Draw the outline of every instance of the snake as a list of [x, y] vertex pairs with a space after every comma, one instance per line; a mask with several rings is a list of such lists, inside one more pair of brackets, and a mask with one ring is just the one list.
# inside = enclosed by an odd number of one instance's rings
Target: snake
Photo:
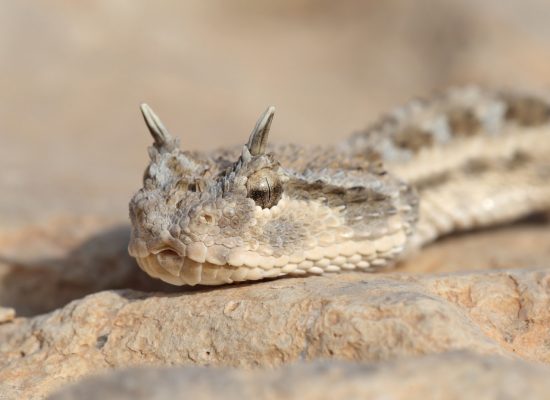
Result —
[[476, 85], [450, 88], [423, 98], [416, 98], [384, 115], [376, 122], [332, 146], [267, 143], [276, 108], [268, 107], [258, 120], [245, 145], [205, 152], [182, 150], [178, 138], [171, 135], [159, 118], [147, 104], [141, 104], [141, 111], [154, 143], [148, 149], [150, 161], [143, 174], [143, 185], [130, 200], [129, 213], [132, 227], [128, 251], [145, 273], [174, 285], [219, 285], [289, 276], [304, 276], [359, 271], [374, 272], [389, 269], [413, 251], [446, 235], [514, 221], [529, 215], [550, 210], [550, 99], [546, 93], [481, 88]]

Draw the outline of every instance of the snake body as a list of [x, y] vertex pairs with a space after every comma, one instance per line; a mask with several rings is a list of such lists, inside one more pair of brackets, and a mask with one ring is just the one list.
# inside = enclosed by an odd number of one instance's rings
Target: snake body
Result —
[[550, 210], [550, 99], [541, 94], [484, 90], [474, 87], [452, 89], [425, 100], [415, 100], [395, 110], [368, 128], [355, 134], [336, 147], [306, 147], [295, 145], [268, 146], [268, 136], [275, 109], [271, 107], [260, 117], [245, 147], [206, 154], [183, 151], [150, 108], [143, 104], [142, 110], [147, 126], [155, 141], [149, 152], [151, 161], [144, 174], [143, 186], [129, 202], [132, 231], [129, 252], [148, 275], [176, 285], [214, 285], [290, 275], [335, 273], [347, 270], [376, 271], [390, 266], [407, 252], [449, 233], [511, 221], [536, 212]]

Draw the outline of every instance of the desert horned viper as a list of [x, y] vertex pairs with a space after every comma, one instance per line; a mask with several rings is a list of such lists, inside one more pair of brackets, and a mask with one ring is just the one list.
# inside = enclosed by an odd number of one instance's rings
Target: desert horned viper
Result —
[[143, 185], [130, 202], [132, 230], [129, 252], [149, 275], [175, 285], [215, 285], [289, 275], [320, 274], [351, 270], [375, 271], [393, 264], [405, 250], [418, 247], [448, 233], [514, 220], [532, 213], [550, 209], [550, 98], [540, 95], [466, 87], [452, 89], [426, 100], [416, 100], [384, 117], [376, 124], [334, 147], [307, 147], [295, 145], [267, 146], [268, 135], [275, 108], [269, 107], [260, 117], [246, 145], [239, 149], [222, 150], [208, 155], [180, 150], [178, 140], [170, 135], [159, 119], [145, 103], [141, 109], [154, 143], [148, 150], [151, 161], [144, 174]]

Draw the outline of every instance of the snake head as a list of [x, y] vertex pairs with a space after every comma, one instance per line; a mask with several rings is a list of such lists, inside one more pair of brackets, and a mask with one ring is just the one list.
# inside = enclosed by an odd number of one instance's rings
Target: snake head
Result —
[[259, 241], [253, 238], [259, 233], [254, 227], [258, 221], [257, 216], [276, 207], [283, 194], [283, 184], [287, 179], [284, 172], [272, 154], [266, 152], [267, 141], [275, 110], [271, 106], [262, 114], [236, 159], [230, 159], [235, 155], [229, 154], [214, 158], [180, 150], [178, 140], [172, 136], [149, 106], [142, 104], [141, 110], [147, 126], [154, 140], [149, 152], [151, 161], [144, 174], [143, 185], [130, 202], [130, 216], [132, 224], [132, 235], [129, 247], [130, 254], [136, 258], [140, 266], [149, 274], [173, 284], [219, 284], [248, 279], [249, 272], [246, 268], [239, 269], [247, 260], [236, 260], [247, 254], [256, 254], [260, 246]]
[[[130, 202], [132, 230], [129, 252], [149, 275], [176, 285], [212, 285], [253, 280], [290, 274], [318, 273], [358, 268], [366, 269], [388, 261], [401, 251], [415, 218], [410, 188], [374, 167], [375, 163], [360, 167], [346, 160], [335, 166], [325, 162], [326, 151], [321, 152], [324, 157], [296, 152], [296, 148], [288, 147], [276, 156], [268, 150], [267, 142], [275, 110], [271, 106], [260, 116], [246, 144], [239, 150], [222, 152], [213, 157], [180, 150], [177, 139], [171, 136], [160, 120], [146, 104], [140, 108], [155, 143], [148, 149], [151, 161], [144, 174], [143, 185]], [[329, 154], [327, 159], [338, 158], [341, 154]], [[289, 165], [280, 165], [279, 158]]]

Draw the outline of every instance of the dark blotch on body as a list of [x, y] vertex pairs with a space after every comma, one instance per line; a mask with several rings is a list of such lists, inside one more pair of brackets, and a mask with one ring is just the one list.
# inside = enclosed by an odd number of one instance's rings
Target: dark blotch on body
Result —
[[433, 135], [429, 132], [424, 130], [417, 127], [410, 126], [405, 128], [397, 133], [394, 137], [394, 143], [398, 148], [408, 149], [416, 153], [423, 148], [432, 146], [434, 141]]
[[460, 136], [473, 136], [480, 130], [481, 126], [481, 122], [477, 117], [473, 110], [465, 108], [457, 108], [449, 111], [447, 115], [448, 123], [451, 130], [453, 134]]
[[427, 178], [422, 179], [415, 182], [414, 185], [417, 191], [421, 192], [430, 189], [444, 184], [450, 180], [451, 174], [448, 170], [440, 173], [428, 176]]
[[525, 152], [518, 151], [508, 157], [492, 159], [486, 158], [473, 158], [468, 160], [461, 166], [454, 171], [444, 171], [415, 182], [414, 185], [417, 190], [421, 192], [432, 189], [447, 184], [460, 175], [478, 176], [491, 171], [504, 171], [504, 173], [525, 167], [526, 163], [527, 164], [533, 161]]
[[491, 164], [490, 160], [479, 158], [475, 158], [467, 161], [462, 168], [463, 172], [468, 175], [477, 175], [481, 174], [485, 172], [491, 168]]
[[507, 108], [505, 116], [507, 120], [513, 121], [522, 126], [534, 126], [541, 125], [550, 121], [550, 105], [541, 99], [530, 96], [519, 96], [511, 97], [512, 96], [506, 98]]

